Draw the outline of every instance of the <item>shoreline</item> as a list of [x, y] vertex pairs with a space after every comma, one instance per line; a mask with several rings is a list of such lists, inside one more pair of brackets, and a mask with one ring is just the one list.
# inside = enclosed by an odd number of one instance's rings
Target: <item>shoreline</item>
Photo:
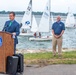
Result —
[[[17, 49], [17, 51], [15, 52], [24, 54], [29, 53], [43, 53], [48, 52], [52, 52], [52, 49], [24, 49], [20, 50], [22, 49]], [[62, 52], [65, 52], [76, 51], [76, 48], [64, 48], [63, 47]]]

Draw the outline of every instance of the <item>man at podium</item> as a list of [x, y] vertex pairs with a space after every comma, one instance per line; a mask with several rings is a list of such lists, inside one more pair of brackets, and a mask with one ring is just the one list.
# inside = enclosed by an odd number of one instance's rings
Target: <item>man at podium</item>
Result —
[[16, 53], [16, 44], [18, 44], [18, 38], [17, 37], [20, 33], [20, 29], [19, 24], [15, 19], [15, 13], [14, 12], [10, 12], [9, 15], [9, 19], [11, 20], [6, 21], [4, 27], [2, 31], [3, 31], [7, 32], [12, 33], [14, 40], [14, 53]]

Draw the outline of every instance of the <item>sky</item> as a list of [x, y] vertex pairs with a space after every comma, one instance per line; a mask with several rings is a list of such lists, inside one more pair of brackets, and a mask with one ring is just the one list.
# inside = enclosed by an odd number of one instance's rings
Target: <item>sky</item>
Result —
[[[9, 11], [25, 11], [28, 5], [29, 1], [30, 0], [0, 0], [0, 11], [4, 10]], [[76, 13], [76, 0], [51, 0], [51, 5], [50, 3], [51, 9], [51, 11], [54, 12], [61, 12], [65, 13], [68, 12], [68, 8], [70, 8], [71, 12]], [[48, 0], [32, 0], [33, 2], [33, 11], [43, 11]]]

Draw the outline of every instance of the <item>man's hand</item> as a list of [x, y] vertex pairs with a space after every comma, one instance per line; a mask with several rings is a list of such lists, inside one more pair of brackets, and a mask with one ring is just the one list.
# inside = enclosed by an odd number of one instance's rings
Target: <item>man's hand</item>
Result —
[[61, 35], [54, 35], [55, 39], [56, 37], [57, 39], [61, 37]]
[[63, 35], [58, 35], [58, 39], [59, 38]]
[[63, 35], [64, 31], [65, 30], [62, 31], [60, 35], [56, 35], [54, 34], [54, 30], [52, 30], [52, 34], [53, 32], [54, 37], [58, 39], [59, 38]]
[[11, 33], [15, 36], [16, 36], [16, 33]]
[[59, 37], [60, 36], [54, 35], [54, 37], [58, 39]]
[[59, 38], [63, 35], [64, 31], [64, 29], [59, 36], [58, 34], [58, 38]]

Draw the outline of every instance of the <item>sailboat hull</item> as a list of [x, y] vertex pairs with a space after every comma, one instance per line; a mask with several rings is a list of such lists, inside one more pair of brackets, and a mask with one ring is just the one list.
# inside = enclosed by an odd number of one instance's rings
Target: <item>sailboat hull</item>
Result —
[[52, 36], [51, 36], [48, 38], [44, 37], [40, 38], [33, 38], [35, 37], [29, 38], [29, 41], [52, 41]]
[[76, 29], [76, 25], [75, 27], [65, 27], [68, 29]]
[[31, 37], [35, 36], [34, 35], [34, 33], [20, 33], [20, 36]]

